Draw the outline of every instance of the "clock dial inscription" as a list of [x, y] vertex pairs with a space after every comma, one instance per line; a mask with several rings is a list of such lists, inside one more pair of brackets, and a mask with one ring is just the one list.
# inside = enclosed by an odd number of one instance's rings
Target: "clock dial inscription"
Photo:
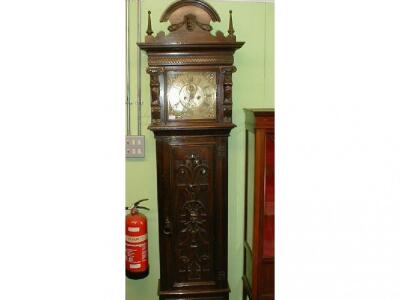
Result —
[[167, 73], [167, 84], [168, 114], [168, 120], [203, 119], [216, 119], [216, 92], [217, 88], [215, 72], [184, 72], [172, 71]]

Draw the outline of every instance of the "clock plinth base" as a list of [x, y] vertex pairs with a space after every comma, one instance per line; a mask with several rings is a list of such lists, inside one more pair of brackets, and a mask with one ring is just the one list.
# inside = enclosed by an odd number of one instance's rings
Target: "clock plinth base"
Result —
[[227, 288], [221, 288], [199, 287], [195, 290], [192, 286], [190, 289], [185, 289], [161, 290], [160, 288], [160, 284], [159, 282], [158, 292], [159, 300], [177, 300], [175, 299], [184, 300], [229, 300], [229, 294], [230, 292], [229, 283]]

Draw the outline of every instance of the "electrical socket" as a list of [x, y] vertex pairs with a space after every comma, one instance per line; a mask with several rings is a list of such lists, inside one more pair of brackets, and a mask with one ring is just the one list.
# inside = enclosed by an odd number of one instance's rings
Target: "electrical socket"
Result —
[[145, 137], [143, 136], [126, 136], [126, 157], [129, 158], [144, 158], [145, 156]]

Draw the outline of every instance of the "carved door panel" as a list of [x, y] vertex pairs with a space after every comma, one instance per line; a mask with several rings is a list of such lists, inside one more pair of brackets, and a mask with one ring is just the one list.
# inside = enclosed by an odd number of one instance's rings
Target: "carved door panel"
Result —
[[[225, 248], [226, 239], [221, 239], [221, 230], [215, 217], [219, 215], [222, 221], [225, 214], [219, 212], [223, 206], [219, 203], [224, 201], [218, 193], [222, 180], [216, 176], [221, 173], [225, 160], [225, 155], [226, 147], [220, 145], [218, 138], [211, 137], [207, 138], [201, 137], [183, 137], [174, 139], [174, 142], [165, 144], [166, 161], [168, 165], [165, 175], [168, 187], [168, 195], [164, 195], [165, 200], [160, 229], [165, 237], [161, 239], [161, 249], [166, 249], [167, 262], [161, 272], [165, 274], [166, 281], [161, 282], [163, 288], [178, 288], [207, 286], [214, 287], [218, 285], [218, 281], [225, 281], [225, 257], [220, 257]], [[223, 157], [220, 162], [216, 161], [217, 156]]]
[[212, 258], [212, 249], [210, 241], [214, 240], [211, 219], [213, 208], [213, 162], [212, 158], [213, 150], [213, 145], [205, 146], [187, 146], [183, 147], [179, 146], [172, 147], [173, 165], [171, 169], [173, 178], [174, 199], [171, 203], [176, 230], [173, 241], [176, 246], [176, 251], [173, 259], [176, 266], [174, 277], [176, 281], [174, 286], [190, 285], [190, 283], [201, 281], [209, 281], [213, 279]]

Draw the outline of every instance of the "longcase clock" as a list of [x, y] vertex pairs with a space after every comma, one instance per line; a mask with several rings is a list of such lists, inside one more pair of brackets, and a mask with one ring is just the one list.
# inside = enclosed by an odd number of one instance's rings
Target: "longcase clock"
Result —
[[154, 132], [156, 143], [158, 203], [159, 214], [160, 276], [158, 292], [160, 299], [228, 300], [230, 290], [227, 278], [227, 222], [228, 200], [228, 135], [235, 126], [232, 122], [232, 73], [237, 70], [233, 65], [235, 51], [245, 43], [236, 41], [231, 14], [227, 36], [219, 31], [212, 35], [211, 23], [221, 21], [218, 13], [206, 2], [198, 0], [181, 0], [170, 5], [161, 16], [160, 22], [169, 22], [168, 34], [163, 32], [153, 35], [149, 11], [147, 35], [144, 43], [138, 43], [139, 47], [148, 53], [148, 66], [147, 71], [150, 76], [151, 106], [151, 124], [148, 128]]

